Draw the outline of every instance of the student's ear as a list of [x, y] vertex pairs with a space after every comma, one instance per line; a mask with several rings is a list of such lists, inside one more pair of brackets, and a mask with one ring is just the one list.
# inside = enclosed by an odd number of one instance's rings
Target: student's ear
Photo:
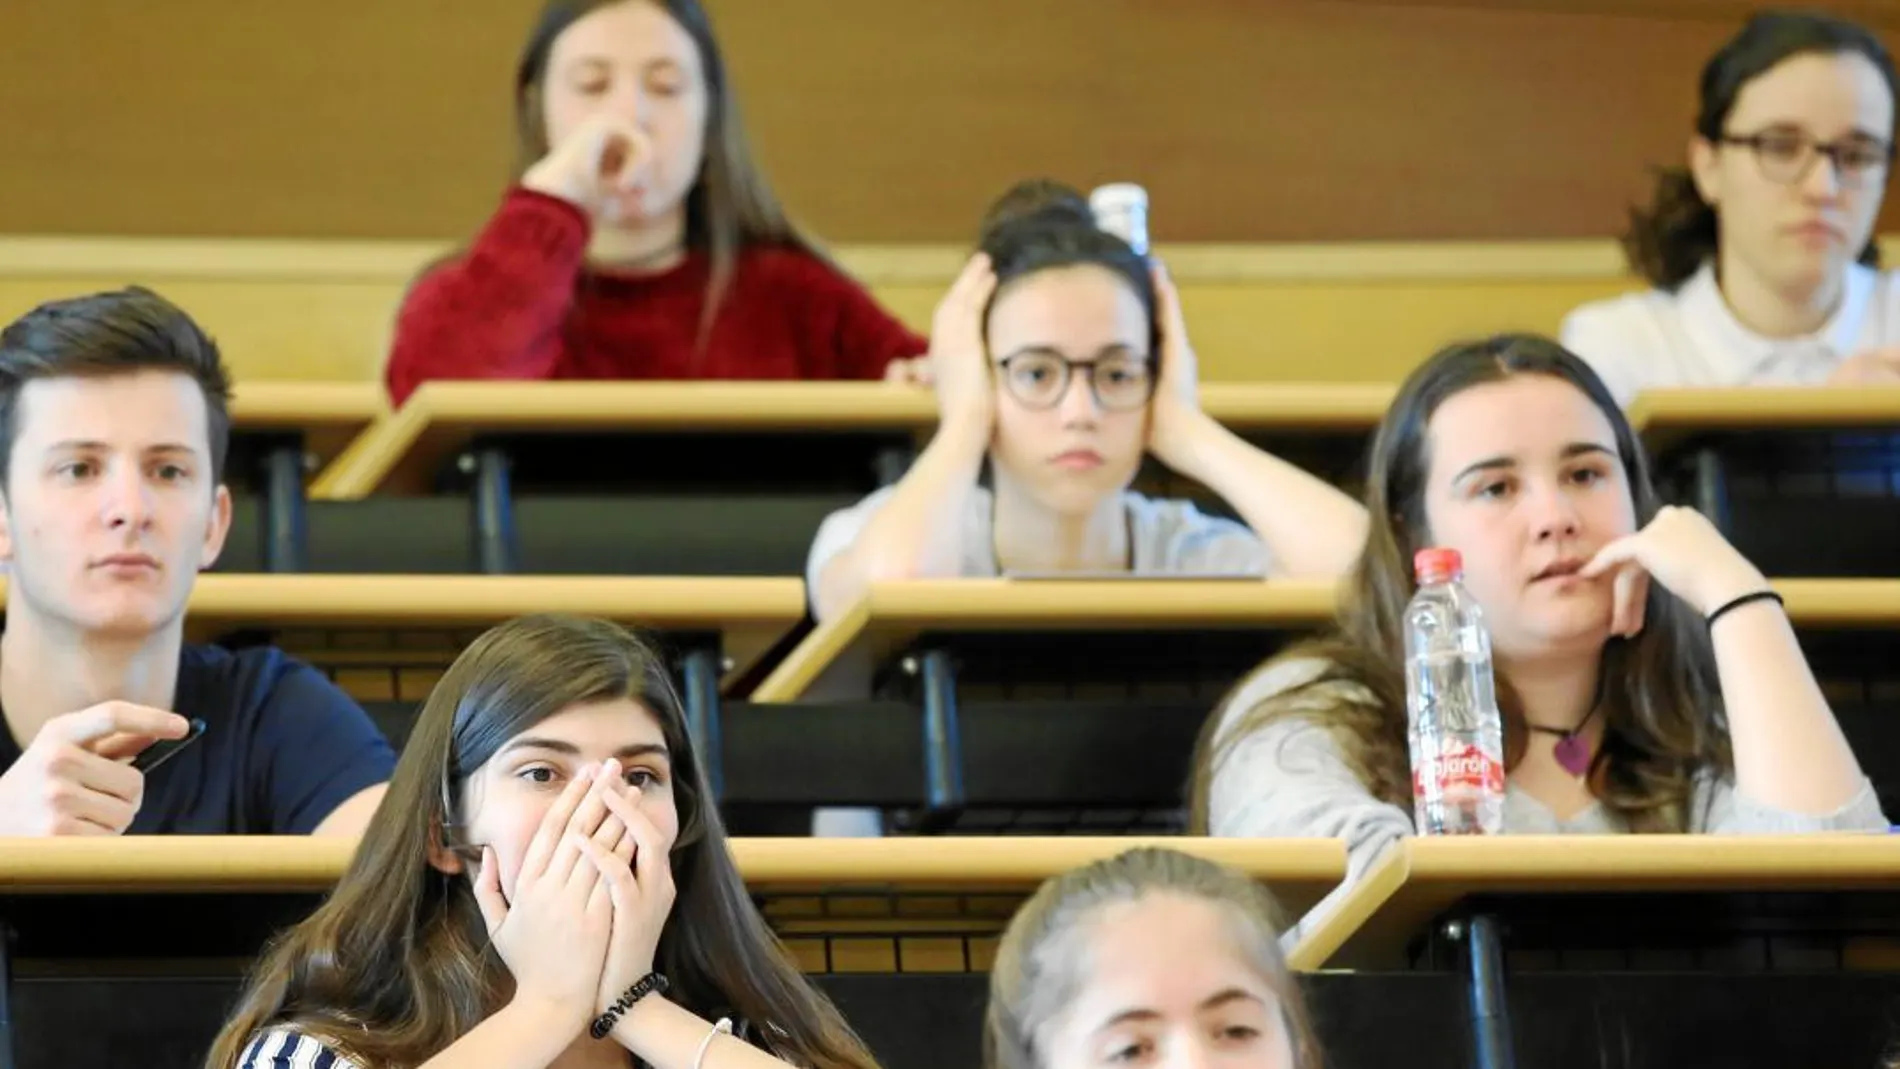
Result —
[[219, 483], [214, 494], [214, 502], [208, 519], [201, 557], [200, 570], [208, 570], [215, 564], [222, 551], [232, 523], [233, 507], [232, 497], [226, 485]]
[[1688, 148], [1689, 171], [1698, 193], [1704, 202], [1713, 207], [1720, 203], [1721, 189], [1718, 150], [1716, 146], [1698, 134], [1690, 138]]
[[432, 820], [430, 825], [427, 858], [429, 864], [438, 871], [451, 876], [463, 874], [468, 867], [460, 856], [447, 849], [443, 842], [441, 822]]

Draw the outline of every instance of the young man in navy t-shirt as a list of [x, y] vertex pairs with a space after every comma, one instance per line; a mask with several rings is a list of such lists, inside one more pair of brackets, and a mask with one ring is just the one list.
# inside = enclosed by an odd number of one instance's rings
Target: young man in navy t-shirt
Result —
[[[229, 434], [227, 374], [215, 344], [180, 310], [148, 290], [133, 289], [44, 304], [0, 332], [0, 560], [6, 572], [5, 626], [0, 646], [0, 835], [221, 834], [356, 834], [368, 823], [394, 765], [392, 751], [361, 709], [315, 670], [270, 647], [233, 652], [183, 643], [183, 617], [196, 574], [216, 559], [231, 524], [231, 497], [221, 481]], [[183, 737], [190, 717], [205, 721], [204, 735], [145, 775], [130, 760], [156, 741]]]

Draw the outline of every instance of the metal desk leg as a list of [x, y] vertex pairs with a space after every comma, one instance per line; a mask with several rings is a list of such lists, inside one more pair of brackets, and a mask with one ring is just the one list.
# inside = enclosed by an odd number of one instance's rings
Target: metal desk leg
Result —
[[272, 448], [266, 458], [265, 534], [264, 569], [272, 573], [294, 573], [303, 571], [306, 557], [306, 540], [304, 472], [304, 453], [300, 441]]
[[719, 690], [722, 661], [718, 650], [701, 647], [687, 652], [682, 660], [684, 714], [694, 750], [700, 760], [714, 803], [723, 796], [723, 746], [720, 719], [721, 696]]
[[1502, 944], [1497, 919], [1487, 914], [1480, 914], [1463, 921], [1470, 981], [1473, 1064], [1477, 1069], [1513, 1069], [1515, 1064], [1509, 1013], [1506, 999]]
[[1723, 533], [1728, 534], [1730, 530], [1730, 515], [1725, 465], [1719, 451], [1711, 446], [1704, 445], [1696, 449], [1693, 458], [1693, 506]]
[[474, 477], [472, 492], [473, 521], [478, 569], [481, 574], [510, 574], [515, 571], [517, 554], [514, 529], [509, 455], [503, 449], [491, 446], [479, 449], [472, 457], [463, 457], [463, 463]]
[[966, 802], [954, 669], [948, 653], [940, 649], [922, 653], [917, 662], [922, 694], [922, 723], [925, 769], [925, 811], [919, 830], [932, 831], [954, 822]]
[[15, 1062], [15, 1038], [11, 1003], [13, 992], [12, 984], [13, 968], [12, 956], [14, 940], [14, 931], [4, 919], [0, 919], [0, 1069], [13, 1069]]

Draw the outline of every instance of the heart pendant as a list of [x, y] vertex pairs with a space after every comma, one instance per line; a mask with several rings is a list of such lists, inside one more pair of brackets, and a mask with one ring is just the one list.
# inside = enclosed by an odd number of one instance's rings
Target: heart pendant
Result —
[[1587, 742], [1581, 736], [1569, 735], [1561, 738], [1554, 746], [1554, 756], [1561, 767], [1574, 776], [1582, 777], [1588, 770], [1592, 756]]

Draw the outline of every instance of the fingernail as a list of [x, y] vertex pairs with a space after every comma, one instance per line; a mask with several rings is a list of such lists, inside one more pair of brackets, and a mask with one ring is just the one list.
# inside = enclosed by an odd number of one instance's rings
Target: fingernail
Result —
[[620, 769], [617, 760], [609, 759], [600, 764], [597, 775], [604, 779], [611, 779], [618, 775]]

